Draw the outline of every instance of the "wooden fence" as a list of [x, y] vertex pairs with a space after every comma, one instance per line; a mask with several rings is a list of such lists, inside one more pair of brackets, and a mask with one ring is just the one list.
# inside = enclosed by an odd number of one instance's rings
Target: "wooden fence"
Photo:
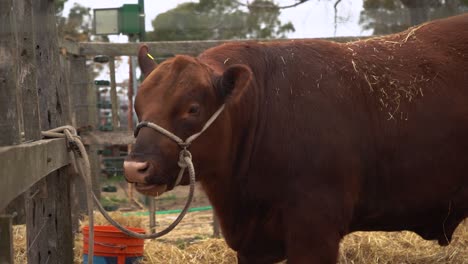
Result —
[[54, 2], [49, 0], [0, 0], [0, 168], [1, 174], [0, 197], [0, 263], [14, 263], [11, 228], [12, 217], [5, 208], [15, 199], [16, 204], [25, 207], [27, 232], [27, 248], [28, 263], [73, 263], [73, 253], [72, 217], [70, 196], [71, 180], [75, 176], [70, 173], [67, 147], [64, 139], [41, 140], [41, 131], [46, 130], [70, 123], [69, 94], [67, 75], [62, 71], [65, 67], [65, 58], [60, 56], [56, 26]]

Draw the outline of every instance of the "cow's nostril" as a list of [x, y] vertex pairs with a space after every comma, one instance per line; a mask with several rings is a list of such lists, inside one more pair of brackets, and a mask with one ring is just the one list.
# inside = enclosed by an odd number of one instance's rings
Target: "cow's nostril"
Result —
[[124, 168], [125, 176], [129, 182], [138, 183], [146, 183], [145, 179], [148, 175], [150, 173], [151, 163], [146, 161], [144, 162], [128, 161], [124, 161]]
[[134, 170], [139, 171], [146, 171], [149, 166], [149, 162], [145, 161], [146, 162], [140, 162], [124, 161], [124, 167]]
[[138, 172], [141, 173], [145, 173], [147, 170], [148, 172], [148, 170], [150, 166], [149, 167], [149, 162], [143, 162], [142, 164], [138, 164], [140, 165], [137, 169]]

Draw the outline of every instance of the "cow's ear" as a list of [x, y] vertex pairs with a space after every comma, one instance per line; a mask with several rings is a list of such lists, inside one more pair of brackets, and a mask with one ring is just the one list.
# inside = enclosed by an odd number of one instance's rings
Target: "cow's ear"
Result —
[[138, 60], [140, 68], [145, 78], [149, 75], [154, 68], [156, 68], [157, 64], [149, 54], [149, 49], [146, 45], [142, 45], [139, 49], [138, 56]]
[[237, 101], [242, 95], [250, 84], [253, 75], [251, 70], [248, 66], [239, 64], [235, 64], [226, 69], [222, 75], [219, 79], [217, 83], [217, 89], [220, 96], [224, 101], [228, 100], [232, 100]]

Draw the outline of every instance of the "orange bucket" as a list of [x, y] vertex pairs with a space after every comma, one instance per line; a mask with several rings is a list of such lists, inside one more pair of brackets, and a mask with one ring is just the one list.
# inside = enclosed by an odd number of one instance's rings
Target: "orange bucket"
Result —
[[[94, 263], [115, 263], [119, 264], [136, 263], [143, 257], [144, 249], [144, 239], [134, 238], [125, 234], [113, 226], [94, 226], [94, 255], [93, 259]], [[84, 241], [83, 250], [83, 263], [88, 263], [89, 237], [89, 226], [85, 226], [82, 231], [84, 236], [83, 243]], [[130, 230], [139, 233], [145, 233], [145, 230], [138, 228], [126, 228]]]

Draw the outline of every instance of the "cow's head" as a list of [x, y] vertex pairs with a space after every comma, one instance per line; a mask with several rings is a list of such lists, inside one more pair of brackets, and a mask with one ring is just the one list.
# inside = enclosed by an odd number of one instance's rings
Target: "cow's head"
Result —
[[[138, 91], [135, 101], [135, 110], [139, 121], [148, 121], [156, 124], [171, 132], [183, 140], [200, 131], [208, 119], [224, 104], [230, 105], [240, 100], [245, 89], [249, 86], [252, 76], [251, 70], [247, 66], [239, 65], [234, 65], [222, 70], [215, 71], [195, 58], [187, 56], [177, 56], [157, 65], [148, 55], [148, 49], [145, 45], [139, 49], [139, 64], [145, 78]], [[143, 127], [139, 131], [132, 151], [124, 163], [125, 174], [127, 181], [136, 183], [136, 189], [142, 193], [148, 195], [156, 196], [174, 187], [179, 170], [177, 163], [181, 147], [172, 140], [151, 128]], [[228, 118], [227, 114], [222, 113], [209, 129], [193, 142], [189, 149], [193, 156], [193, 160], [197, 170], [197, 179], [203, 174], [208, 174], [220, 164], [221, 153], [230, 139], [230, 131], [224, 125]], [[179, 184], [185, 185], [190, 183], [186, 173]]]

